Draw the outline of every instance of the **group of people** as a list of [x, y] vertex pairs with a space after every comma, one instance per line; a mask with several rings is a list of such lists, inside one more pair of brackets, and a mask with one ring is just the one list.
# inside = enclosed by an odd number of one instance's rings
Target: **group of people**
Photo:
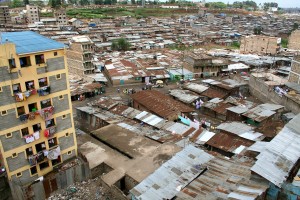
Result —
[[[136, 93], [135, 89], [134, 88], [130, 89], [126, 88], [123, 90], [123, 93], [128, 94], [132, 94]], [[117, 88], [117, 92], [120, 93], [120, 88]]]

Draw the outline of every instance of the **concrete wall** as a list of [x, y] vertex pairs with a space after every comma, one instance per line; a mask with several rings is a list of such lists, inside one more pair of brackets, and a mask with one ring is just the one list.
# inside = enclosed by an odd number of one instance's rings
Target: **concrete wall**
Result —
[[56, 78], [56, 75], [52, 76], [49, 76], [49, 78], [51, 89], [51, 93], [62, 91], [67, 89], [66, 73], [62, 73], [61, 76], [61, 78], [59, 79]]
[[17, 79], [18, 78], [18, 74], [19, 73], [15, 72], [10, 73], [8, 69], [8, 66], [1, 66], [0, 69], [0, 74], [1, 74], [0, 78], [0, 82], [8, 81]]
[[12, 182], [14, 182], [16, 184], [20, 185], [24, 185], [29, 183], [32, 182], [38, 178], [38, 175], [37, 174], [33, 176], [32, 177], [28, 168], [27, 170], [23, 171], [22, 172], [22, 176], [20, 177], [15, 176], [17, 175], [12, 175], [11, 180], [12, 178]]
[[275, 37], [271, 37], [255, 35], [253, 36], [247, 36], [242, 38], [241, 41], [240, 52], [243, 53], [248, 53], [267, 54], [271, 54], [273, 55], [277, 53], [279, 49], [278, 50], [279, 46], [277, 44], [277, 39], [279, 39]]
[[285, 110], [291, 111], [292, 112], [296, 114], [300, 113], [300, 104], [285, 96], [280, 97], [278, 94], [273, 91], [273, 87], [270, 87], [264, 83], [264, 80], [251, 76], [249, 81], [249, 85], [250, 93], [254, 96], [258, 98], [260, 100], [264, 102], [269, 102], [282, 105], [285, 106]]
[[68, 136], [61, 137], [57, 140], [59, 140], [59, 145], [61, 149], [61, 151], [68, 148], [73, 146], [74, 144], [74, 133], [70, 133], [70, 135]]
[[292, 82], [300, 84], [300, 56], [294, 56], [294, 58], [292, 62], [291, 70], [289, 76], [289, 82]]
[[61, 116], [56, 118], [56, 122], [57, 132], [58, 132], [68, 129], [72, 127], [72, 123], [71, 116], [72, 115], [68, 114], [67, 113], [66, 118], [62, 119], [64, 118]]
[[[27, 174], [24, 170], [22, 177], [18, 178], [14, 177], [14, 179], [8, 183], [13, 191], [13, 197], [17, 200], [22, 200], [28, 199], [39, 200], [44, 199], [49, 196], [49, 192], [53, 192], [57, 189], [62, 189], [66, 188], [70, 185], [74, 184], [76, 182], [80, 182], [90, 178], [91, 176], [90, 170], [88, 164], [79, 159], [81, 163], [65, 170], [62, 170], [55, 174], [55, 178], [53, 180], [53, 176], [49, 177], [45, 177], [44, 181], [35, 183], [28, 186], [20, 187], [20, 181], [22, 182], [21, 178], [29, 175], [29, 169]], [[45, 188], [47, 184], [43, 184], [46, 182], [56, 182], [57, 188], [53, 187], [49, 188]], [[37, 175], [31, 178], [28, 182], [32, 182], [38, 178]]]
[[[10, 86], [2, 86], [2, 92], [0, 92], [0, 106], [8, 105], [12, 103], [13, 102], [15, 102], [15, 97], [9, 94], [12, 94], [12, 90]], [[1, 78], [1, 74], [0, 76]]]
[[52, 102], [55, 109], [55, 113], [57, 113], [68, 110], [69, 108], [69, 97], [66, 93], [64, 96], [63, 94], [63, 99], [59, 99], [59, 97], [56, 97], [52, 98]]
[[8, 111], [7, 109], [7, 114], [3, 116], [1, 114], [0, 117], [0, 131], [14, 127], [23, 123], [23, 122], [20, 121], [17, 117], [16, 110], [14, 109], [9, 109]]
[[21, 137], [21, 134], [19, 130], [11, 133], [12, 135], [12, 137], [10, 137], [6, 138], [6, 135], [0, 135], [0, 140], [3, 147], [4, 151], [8, 151], [21, 146], [25, 145], [25, 139]]
[[300, 42], [299, 44], [300, 38], [300, 30], [296, 30], [292, 32], [289, 38], [288, 47], [290, 49], [296, 50], [300, 50]]
[[9, 157], [6, 159], [8, 164], [9, 170], [11, 172], [28, 165], [28, 160], [26, 159], [25, 152], [22, 152], [17, 154], [17, 157]]
[[47, 59], [47, 71], [50, 72], [58, 70], [64, 69], [65, 67], [64, 57], [62, 56], [60, 57]]

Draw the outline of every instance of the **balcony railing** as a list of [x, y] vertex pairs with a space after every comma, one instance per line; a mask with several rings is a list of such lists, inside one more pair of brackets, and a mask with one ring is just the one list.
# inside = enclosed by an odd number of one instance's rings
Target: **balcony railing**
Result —
[[39, 95], [40, 96], [44, 96], [49, 95], [51, 90], [50, 86], [46, 86], [39, 88], [37, 91], [37, 92]]
[[38, 152], [37, 154], [28, 156], [28, 161], [30, 166], [34, 166], [46, 160], [46, 159], [53, 160], [57, 159], [61, 154], [60, 147], [58, 146], [54, 147], [50, 148], [52, 149], [45, 150], [47, 149]]
[[36, 112], [29, 112], [31, 113], [21, 115], [19, 116], [19, 120], [23, 122], [27, 122], [27, 120], [34, 120], [36, 115]]
[[32, 90], [28, 90], [24, 92], [21, 92], [15, 93], [15, 98], [17, 102], [21, 102], [24, 101], [29, 97], [36, 94], [37, 92], [37, 90], [35, 89], [30, 89]]
[[49, 120], [52, 116], [54, 113], [54, 106], [49, 106], [49, 107], [42, 109], [38, 111], [39, 115], [45, 120]]
[[28, 161], [30, 166], [34, 166], [39, 163], [44, 161], [45, 160], [45, 156], [43, 151], [38, 152], [37, 154], [28, 156]]
[[44, 136], [47, 138], [53, 137], [57, 131], [56, 130], [56, 126], [54, 126], [56, 125], [52, 126], [44, 130]]

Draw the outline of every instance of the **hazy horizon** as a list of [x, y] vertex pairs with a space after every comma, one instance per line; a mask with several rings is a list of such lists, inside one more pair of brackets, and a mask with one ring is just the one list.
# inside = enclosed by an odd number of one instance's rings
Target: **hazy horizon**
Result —
[[[257, 3], [258, 6], [260, 2], [262, 5], [263, 3], [268, 2], [274, 2], [278, 3], [279, 7], [286, 8], [293, 8], [297, 7], [300, 8], [300, 0], [252, 0]], [[206, 2], [217, 2], [232, 3], [236, 1], [247, 1], [245, 0], [206, 0]]]

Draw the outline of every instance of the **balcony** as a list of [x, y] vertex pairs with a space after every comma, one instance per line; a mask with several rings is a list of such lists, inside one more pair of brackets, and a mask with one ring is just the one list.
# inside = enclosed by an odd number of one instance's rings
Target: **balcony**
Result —
[[45, 86], [43, 87], [39, 87], [41, 88], [37, 90], [37, 92], [39, 95], [40, 96], [44, 96], [49, 95], [51, 90], [50, 86]]
[[49, 120], [51, 118], [54, 113], [54, 107], [52, 106], [45, 108], [39, 111], [39, 113], [43, 120]]
[[39, 163], [43, 162], [45, 159], [46, 158], [43, 151], [41, 151], [36, 154], [28, 156], [28, 161], [30, 166], [34, 166], [38, 164]]
[[37, 90], [35, 89], [30, 89], [32, 90], [28, 90], [24, 92], [20, 92], [14, 93], [16, 101], [19, 102], [25, 101], [25, 100], [31, 96], [36, 94], [37, 92]]
[[28, 156], [28, 161], [30, 166], [36, 166], [36, 165], [45, 161], [48, 159], [53, 161], [54, 160], [58, 159], [61, 154], [60, 148], [59, 146], [55, 146], [50, 149], [45, 149], [38, 152], [37, 154], [31, 155]]
[[36, 115], [36, 112], [29, 112], [28, 114], [24, 114], [19, 116], [19, 120], [22, 122], [27, 122], [27, 120], [34, 120]]
[[57, 131], [56, 128], [56, 126], [52, 126], [44, 130], [44, 136], [47, 138], [53, 137]]

